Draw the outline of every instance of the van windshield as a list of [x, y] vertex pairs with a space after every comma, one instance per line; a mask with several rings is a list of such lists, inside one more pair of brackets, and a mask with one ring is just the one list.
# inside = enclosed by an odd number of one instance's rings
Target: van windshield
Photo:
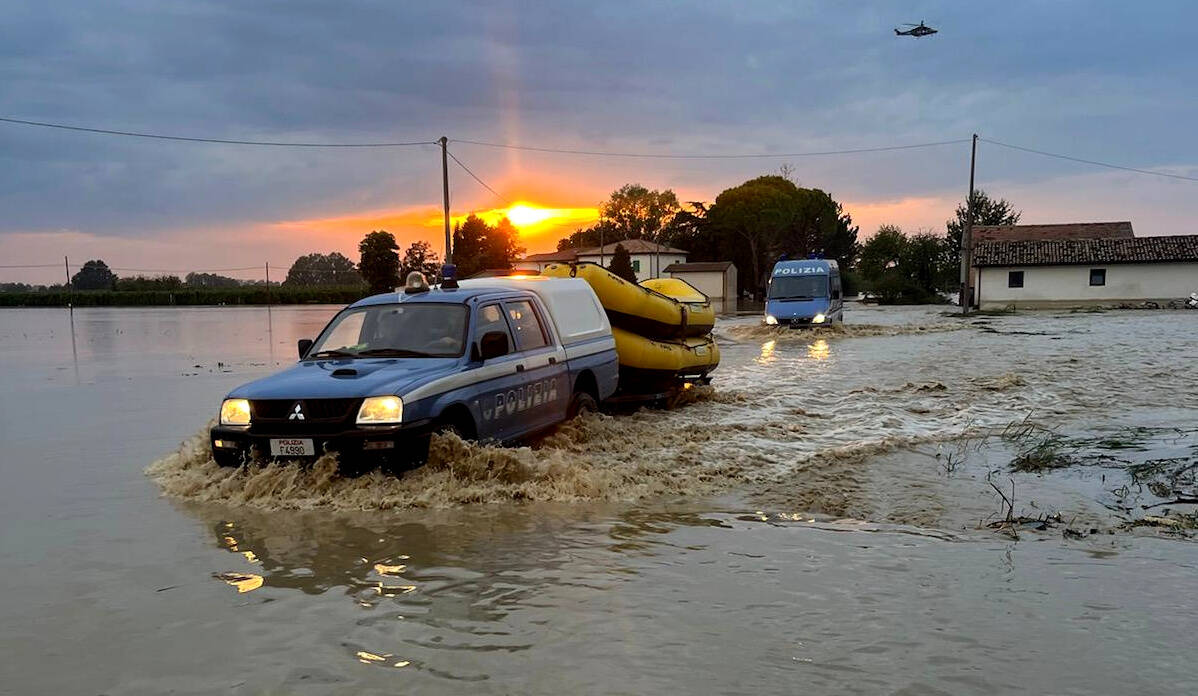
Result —
[[805, 275], [803, 276], [781, 276], [773, 278], [769, 288], [768, 299], [776, 300], [793, 299], [811, 299], [828, 296], [828, 275]]
[[316, 341], [307, 354], [307, 358], [334, 357], [458, 357], [464, 353], [467, 318], [467, 308], [461, 305], [434, 303], [377, 305], [346, 310], [337, 316]]

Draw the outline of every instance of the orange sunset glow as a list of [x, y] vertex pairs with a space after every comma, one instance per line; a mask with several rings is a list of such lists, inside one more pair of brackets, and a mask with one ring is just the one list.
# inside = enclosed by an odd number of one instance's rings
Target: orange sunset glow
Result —
[[[372, 230], [386, 230], [393, 233], [402, 246], [417, 240], [432, 241], [436, 247], [441, 238], [443, 221], [441, 209], [431, 206], [422, 206], [403, 210], [380, 210], [344, 215], [272, 222], [265, 227], [274, 232], [326, 240], [326, 246], [353, 250], [363, 235]], [[451, 222], [456, 225], [472, 214], [493, 225], [506, 216], [519, 231], [522, 243], [530, 253], [555, 249], [557, 240], [579, 228], [590, 226], [599, 218], [598, 208], [592, 207], [553, 207], [526, 201], [518, 201], [507, 207], [475, 210], [451, 214]]]
[[[599, 215], [598, 209], [593, 207], [571, 208], [543, 207], [533, 203], [519, 201], [506, 208], [496, 208], [488, 210], [473, 211], [465, 215], [456, 215], [451, 218], [454, 224], [464, 221], [469, 214], [475, 215], [490, 224], [495, 224], [505, 216], [518, 230], [523, 239], [534, 239], [544, 236], [549, 232], [565, 234], [577, 227], [589, 226], [597, 220]], [[442, 225], [442, 218], [438, 216], [428, 223], [435, 227]], [[564, 227], [567, 231], [561, 232]]]

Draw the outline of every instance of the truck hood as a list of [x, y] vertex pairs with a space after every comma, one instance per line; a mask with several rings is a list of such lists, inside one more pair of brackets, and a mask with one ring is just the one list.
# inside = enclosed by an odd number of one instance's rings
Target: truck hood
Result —
[[352, 398], [388, 394], [402, 395], [405, 391], [458, 370], [458, 360], [453, 358], [373, 358], [369, 359], [333, 359], [301, 362], [281, 372], [242, 385], [230, 392], [228, 397], [254, 399]]

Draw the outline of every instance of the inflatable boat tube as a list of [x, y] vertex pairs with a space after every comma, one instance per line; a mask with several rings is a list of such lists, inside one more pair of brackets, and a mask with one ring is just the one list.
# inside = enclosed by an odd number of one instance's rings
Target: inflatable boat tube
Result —
[[695, 335], [701, 336], [711, 331], [711, 323], [690, 326], [690, 310], [687, 305], [657, 291], [626, 281], [597, 264], [589, 263], [572, 264], [550, 264], [541, 271], [542, 275], [553, 277], [576, 277], [584, 279], [592, 288], [606, 311], [612, 325], [650, 338], [666, 340]]
[[676, 278], [657, 278], [641, 281], [639, 285], [672, 298], [686, 305], [689, 313], [686, 336], [701, 336], [707, 334], [714, 328], [715, 318], [715, 312], [708, 297], [692, 285], [683, 280]]
[[613, 328], [612, 332], [615, 339], [617, 353], [621, 370], [621, 388], [633, 387], [623, 382], [626, 375], [639, 375], [647, 377], [666, 378], [700, 377], [715, 369], [720, 361], [720, 353], [717, 345], [711, 337], [699, 337], [668, 341], [653, 340], [619, 328]]

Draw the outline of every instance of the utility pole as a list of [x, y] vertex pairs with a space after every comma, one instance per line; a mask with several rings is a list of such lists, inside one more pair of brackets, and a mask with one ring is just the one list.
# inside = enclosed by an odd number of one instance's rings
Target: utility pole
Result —
[[64, 259], [65, 279], [66, 279], [65, 286], [69, 293], [71, 289], [71, 278], [69, 270], [69, 262], [68, 257], [64, 255]]
[[446, 136], [442, 136], [439, 141], [442, 152], [443, 184], [443, 200], [444, 222], [445, 248], [445, 264], [451, 264], [452, 262], [450, 211], [447, 144], [448, 140]]
[[961, 267], [960, 271], [961, 281], [960, 303], [963, 314], [969, 313], [972, 297], [970, 282], [972, 259], [972, 233], [974, 213], [974, 190], [978, 134], [974, 133], [972, 137], [969, 188], [967, 203], [967, 218], [961, 241]]

